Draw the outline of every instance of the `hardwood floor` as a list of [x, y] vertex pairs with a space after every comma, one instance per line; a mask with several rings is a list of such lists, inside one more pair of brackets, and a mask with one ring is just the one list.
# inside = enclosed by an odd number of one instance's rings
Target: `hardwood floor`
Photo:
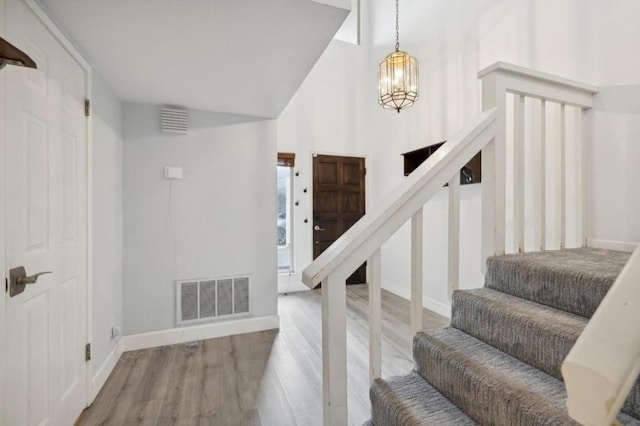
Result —
[[[281, 329], [201, 341], [194, 346], [182, 344], [125, 353], [91, 407], [85, 410], [76, 425], [183, 425], [250, 426], [322, 425], [322, 396], [320, 291], [310, 291], [278, 296]], [[347, 287], [348, 307], [348, 368], [349, 424], [358, 425], [369, 419], [368, 368], [367, 285], [353, 285]], [[383, 290], [383, 343], [383, 377], [407, 373], [412, 368], [411, 347], [412, 336], [409, 330], [409, 302]], [[424, 329], [438, 327], [449, 323], [446, 318], [425, 310]]]

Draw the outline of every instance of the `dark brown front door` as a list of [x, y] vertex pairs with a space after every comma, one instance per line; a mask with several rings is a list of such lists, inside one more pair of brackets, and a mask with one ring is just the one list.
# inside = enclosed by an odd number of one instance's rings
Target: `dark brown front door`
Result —
[[[313, 258], [317, 257], [365, 214], [365, 175], [364, 158], [321, 155], [314, 155], [313, 162], [313, 247]], [[362, 264], [347, 280], [348, 284], [362, 283], [366, 282], [366, 264]]]

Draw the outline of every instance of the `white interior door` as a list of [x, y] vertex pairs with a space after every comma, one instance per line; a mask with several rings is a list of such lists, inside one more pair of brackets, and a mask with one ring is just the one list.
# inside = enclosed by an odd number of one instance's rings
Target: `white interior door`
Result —
[[36, 284], [27, 285], [23, 293], [6, 298], [6, 361], [4, 399], [5, 413], [10, 425], [72, 425], [86, 403], [86, 390], [84, 348], [87, 336], [87, 181], [86, 121], [84, 115], [84, 72], [27, 6], [20, 0], [6, 0], [6, 36], [37, 62], [38, 70], [8, 66], [1, 72], [6, 73], [6, 131], [5, 137], [6, 227], [6, 269], [24, 266], [28, 276], [45, 270], [53, 273], [39, 278]]

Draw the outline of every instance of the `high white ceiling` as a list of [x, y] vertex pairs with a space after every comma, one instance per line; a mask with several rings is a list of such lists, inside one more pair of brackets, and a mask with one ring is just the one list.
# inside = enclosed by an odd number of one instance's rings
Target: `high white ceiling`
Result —
[[45, 10], [79, 46], [97, 71], [115, 91], [122, 101], [162, 105], [173, 105], [196, 109], [274, 118], [279, 115], [331, 40], [349, 12], [350, 0], [38, 0]]

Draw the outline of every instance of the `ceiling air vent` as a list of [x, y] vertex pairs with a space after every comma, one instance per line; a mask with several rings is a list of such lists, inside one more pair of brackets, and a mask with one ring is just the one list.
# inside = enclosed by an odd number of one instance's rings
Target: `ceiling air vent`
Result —
[[176, 109], [172, 108], [162, 108], [161, 117], [161, 122], [162, 132], [172, 133], [177, 134], [188, 134], [188, 112], [185, 110]]

